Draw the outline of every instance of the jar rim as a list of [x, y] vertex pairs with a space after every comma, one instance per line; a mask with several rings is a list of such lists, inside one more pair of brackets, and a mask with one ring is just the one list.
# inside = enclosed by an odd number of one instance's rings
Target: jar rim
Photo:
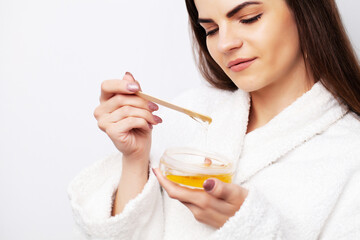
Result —
[[[202, 174], [218, 174], [233, 173], [233, 163], [228, 158], [221, 155], [217, 153], [207, 152], [197, 149], [185, 147], [176, 147], [166, 149], [161, 158], [160, 163], [174, 170], [191, 173]], [[190, 156], [203, 157], [203, 159], [208, 158], [213, 161], [211, 165], [206, 165], [198, 160], [193, 162], [188, 161], [184, 160], [187, 158], [181, 158], [181, 155], [189, 157]]]

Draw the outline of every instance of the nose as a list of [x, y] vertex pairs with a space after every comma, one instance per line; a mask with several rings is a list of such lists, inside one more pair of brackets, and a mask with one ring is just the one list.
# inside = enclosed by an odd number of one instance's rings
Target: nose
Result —
[[218, 46], [218, 50], [224, 53], [227, 53], [235, 49], [241, 48], [243, 44], [243, 40], [242, 39], [239, 35], [238, 31], [235, 30], [237, 29], [233, 29], [228, 26], [225, 26], [221, 29], [219, 29], [219, 35]]

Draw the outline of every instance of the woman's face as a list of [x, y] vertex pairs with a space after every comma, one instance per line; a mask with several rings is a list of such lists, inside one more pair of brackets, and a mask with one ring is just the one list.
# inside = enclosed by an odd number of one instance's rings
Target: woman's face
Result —
[[194, 0], [199, 14], [199, 22], [206, 32], [207, 36], [207, 47], [212, 57], [223, 70], [239, 88], [249, 92], [257, 91], [269, 87], [274, 86], [294, 76], [298, 76], [299, 71], [304, 71], [304, 63], [300, 48], [299, 39], [297, 28], [293, 15], [284, 0], [264, 0], [260, 1], [232, 0]]

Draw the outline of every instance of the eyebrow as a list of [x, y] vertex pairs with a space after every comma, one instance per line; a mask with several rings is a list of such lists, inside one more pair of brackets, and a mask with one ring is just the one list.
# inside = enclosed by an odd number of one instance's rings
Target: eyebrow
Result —
[[[242, 3], [238, 5], [231, 10], [226, 14], [226, 17], [229, 18], [233, 17], [234, 15], [244, 8], [250, 5], [256, 5], [261, 4], [261, 2], [255, 1], [248, 1], [243, 3]], [[198, 21], [198, 23], [210, 23], [215, 22], [211, 19], [205, 19], [199, 18]]]

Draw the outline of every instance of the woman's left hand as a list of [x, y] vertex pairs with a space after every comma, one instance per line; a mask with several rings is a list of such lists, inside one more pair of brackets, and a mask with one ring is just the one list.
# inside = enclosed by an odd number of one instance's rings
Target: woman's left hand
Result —
[[223, 226], [228, 219], [233, 216], [240, 208], [248, 194], [248, 190], [245, 189], [238, 185], [234, 184], [225, 183], [215, 178], [208, 179], [204, 183], [204, 190], [186, 188], [172, 182], [164, 177], [159, 169], [153, 169], [154, 173], [157, 177], [160, 184], [168, 194], [170, 198], [177, 199], [187, 207], [193, 214], [196, 220], [203, 223], [211, 226], [215, 228], [219, 228]]

